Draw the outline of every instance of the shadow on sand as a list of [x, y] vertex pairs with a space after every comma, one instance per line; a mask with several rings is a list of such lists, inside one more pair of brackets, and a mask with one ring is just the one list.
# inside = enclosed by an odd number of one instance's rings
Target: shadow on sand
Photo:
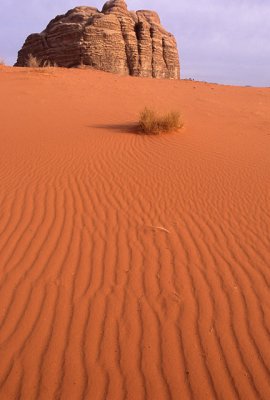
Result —
[[139, 132], [138, 124], [134, 123], [129, 123], [125, 124], [103, 124], [87, 126], [90, 128], [93, 128], [102, 130], [106, 130], [112, 132], [125, 133], [138, 134]]

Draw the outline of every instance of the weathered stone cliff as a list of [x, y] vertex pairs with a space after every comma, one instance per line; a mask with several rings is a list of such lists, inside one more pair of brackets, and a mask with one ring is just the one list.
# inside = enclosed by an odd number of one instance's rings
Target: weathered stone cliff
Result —
[[16, 66], [26, 66], [30, 53], [43, 64], [49, 61], [63, 67], [75, 67], [83, 64], [105, 71], [136, 76], [173, 79], [180, 79], [180, 69], [177, 45], [174, 36], [166, 31], [161, 25], [159, 17], [156, 12], [143, 10], [135, 12], [129, 11], [124, 0], [110, 0], [105, 3], [101, 12], [93, 7], [77, 7], [69, 11], [64, 15], [58, 16], [51, 21], [43, 32], [39, 34], [31, 34], [26, 40], [18, 55]]

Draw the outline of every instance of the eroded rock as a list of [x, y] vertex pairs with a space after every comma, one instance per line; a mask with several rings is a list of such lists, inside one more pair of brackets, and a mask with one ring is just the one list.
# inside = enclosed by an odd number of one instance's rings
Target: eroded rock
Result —
[[19, 53], [16, 66], [26, 66], [30, 53], [43, 64], [47, 62], [63, 67], [76, 67], [83, 64], [100, 70], [128, 75], [159, 78], [180, 79], [180, 70], [179, 59], [176, 41], [173, 35], [167, 32], [161, 25], [158, 14], [152, 11], [142, 10], [136, 12], [128, 10], [125, 0], [111, 0], [105, 3], [101, 12], [95, 7], [76, 7], [65, 14], [58, 16], [51, 21], [43, 32], [29, 35]]

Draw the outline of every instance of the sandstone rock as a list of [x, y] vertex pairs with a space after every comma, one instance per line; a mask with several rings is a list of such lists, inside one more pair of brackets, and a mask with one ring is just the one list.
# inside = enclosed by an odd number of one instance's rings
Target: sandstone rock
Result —
[[174, 36], [166, 31], [161, 25], [159, 17], [154, 11], [141, 10], [136, 12], [128, 10], [124, 0], [110, 0], [105, 3], [101, 12], [95, 7], [76, 7], [65, 14], [58, 16], [51, 21], [43, 32], [39, 34], [31, 34], [26, 40], [18, 55], [16, 66], [26, 66], [30, 53], [34, 56], [43, 64], [49, 61], [63, 67], [76, 67], [82, 64], [105, 71], [136, 76], [173, 79], [180, 79], [180, 69], [177, 45]]

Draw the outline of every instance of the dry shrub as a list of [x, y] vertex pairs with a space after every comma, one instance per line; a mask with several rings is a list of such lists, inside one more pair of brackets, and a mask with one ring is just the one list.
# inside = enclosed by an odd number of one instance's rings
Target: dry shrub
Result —
[[86, 70], [90, 70], [89, 69], [93, 70], [93, 67], [91, 65], [85, 64], [84, 64], [82, 60], [81, 63], [76, 66], [75, 68]]
[[44, 73], [49, 72], [53, 68], [58, 67], [58, 66], [55, 62], [53, 63], [49, 60], [42, 61], [30, 54], [28, 57], [27, 62], [27, 67], [29, 67], [35, 69], [37, 73], [38, 72]]
[[1, 57], [0, 60], [0, 66], [5, 66], [5, 62]]
[[77, 68], [80, 69], [87, 69], [87, 65], [84, 64], [82, 60], [78, 66], [77, 64]]
[[179, 112], [173, 111], [163, 115], [160, 115], [153, 110], [146, 107], [140, 114], [139, 125], [139, 133], [149, 135], [156, 135], [161, 133], [174, 131], [180, 129], [183, 125], [181, 120], [181, 116]]
[[50, 60], [46, 60], [43, 64], [42, 67], [45, 68], [54, 68], [58, 67], [57, 63], [55, 62], [51, 62]]
[[29, 53], [27, 61], [27, 66], [31, 68], [39, 68], [41, 66], [41, 62], [36, 58], [38, 57], [34, 57], [31, 53], [30, 55]]

